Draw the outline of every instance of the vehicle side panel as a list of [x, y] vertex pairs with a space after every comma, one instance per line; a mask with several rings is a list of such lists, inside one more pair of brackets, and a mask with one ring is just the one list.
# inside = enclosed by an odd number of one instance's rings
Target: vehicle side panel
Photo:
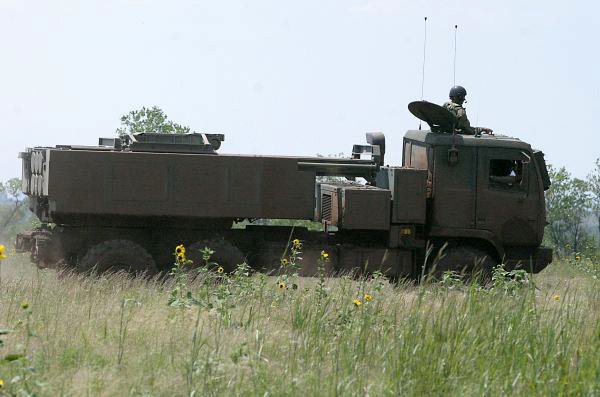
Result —
[[293, 158], [214, 155], [198, 155], [149, 153], [52, 150], [48, 164], [49, 188], [48, 193], [52, 214], [153, 216], [199, 218], [270, 218], [311, 219], [314, 209], [314, 172], [297, 170], [297, 160]]

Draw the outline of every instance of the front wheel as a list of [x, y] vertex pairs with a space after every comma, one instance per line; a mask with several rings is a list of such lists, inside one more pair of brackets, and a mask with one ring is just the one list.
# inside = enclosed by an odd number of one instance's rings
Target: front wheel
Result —
[[487, 252], [481, 249], [469, 246], [454, 246], [443, 250], [431, 266], [430, 275], [437, 280], [441, 280], [444, 273], [449, 272], [454, 272], [463, 277], [469, 279], [475, 278], [483, 282], [490, 282], [494, 268], [498, 262]]

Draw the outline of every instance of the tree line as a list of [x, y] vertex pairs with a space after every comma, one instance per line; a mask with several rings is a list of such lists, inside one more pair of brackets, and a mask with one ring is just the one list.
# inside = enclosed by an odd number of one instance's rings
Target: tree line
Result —
[[21, 191], [21, 178], [12, 178], [4, 182], [0, 182], [0, 217], [0, 241], [5, 241], [11, 239], [18, 233], [28, 228], [36, 225], [36, 220], [34, 215], [28, 209], [28, 198]]
[[600, 157], [595, 162], [595, 167], [589, 174], [586, 179], [575, 178], [563, 167], [557, 169], [549, 165], [549, 173], [551, 180], [551, 188], [546, 192], [547, 224], [545, 234], [546, 242], [553, 246], [559, 255], [583, 252], [596, 255], [600, 249]]

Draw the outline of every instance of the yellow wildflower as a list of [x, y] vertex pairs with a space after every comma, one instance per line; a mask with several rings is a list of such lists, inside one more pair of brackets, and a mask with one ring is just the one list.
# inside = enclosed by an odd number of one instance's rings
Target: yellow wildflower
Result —
[[324, 251], [321, 251], [321, 258], [325, 260], [329, 257], [329, 255], [326, 251], [322, 250]]
[[575, 258], [576, 261], [580, 261], [581, 259], [580, 255], [576, 255]]
[[557, 294], [555, 295], [551, 298], [555, 301], [560, 301], [561, 298], [560, 295]]
[[176, 254], [185, 254], [186, 251], [184, 246], [185, 245], [181, 244], [177, 246], [175, 250]]
[[184, 263], [186, 260], [185, 254], [184, 253], [181, 253], [177, 254], [177, 261], [180, 263]]
[[217, 269], [218, 274], [219, 273], [223, 273], [224, 272], [224, 268], [221, 266], [220, 265]]
[[354, 299], [353, 302], [354, 305], [358, 307], [358, 306], [362, 305], [362, 301], [358, 299]]
[[4, 380], [0, 378], [0, 387], [1, 389], [4, 385]]
[[0, 260], [8, 258], [7, 257], [5, 254], [5, 248], [6, 250], [5, 246], [0, 244]]
[[289, 264], [289, 260], [285, 258], [282, 258], [281, 260], [281, 264], [284, 265], [284, 266]]
[[301, 246], [301, 241], [298, 239], [294, 239], [292, 242], [293, 247], [296, 248], [300, 248]]
[[367, 293], [364, 296], [364, 300], [368, 302], [372, 301], [373, 300], [373, 296]]
[[29, 308], [29, 302], [25, 300], [21, 302], [21, 308], [25, 310]]
[[278, 288], [281, 289], [285, 289], [286, 287], [286, 286], [285, 282], [281, 281], [278, 284]]

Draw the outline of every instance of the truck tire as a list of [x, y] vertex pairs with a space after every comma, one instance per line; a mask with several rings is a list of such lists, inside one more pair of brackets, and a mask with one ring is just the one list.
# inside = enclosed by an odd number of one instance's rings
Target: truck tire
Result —
[[437, 280], [441, 280], [444, 273], [449, 271], [453, 271], [468, 279], [475, 277], [482, 282], [487, 282], [491, 280], [492, 273], [493, 269], [497, 264], [494, 258], [488, 253], [481, 249], [469, 246], [450, 246], [445, 252], [437, 263], [433, 263], [431, 267], [430, 276]]
[[118, 240], [108, 240], [91, 247], [80, 261], [77, 268], [81, 272], [88, 273], [92, 272], [101, 273], [108, 271], [116, 271], [123, 270], [132, 274], [141, 274], [152, 275], [157, 272], [156, 264], [151, 255], [141, 246], [133, 241], [117, 239]]
[[207, 247], [214, 251], [209, 261], [217, 264], [214, 266], [222, 266], [225, 272], [231, 272], [236, 269], [237, 265], [241, 264], [245, 262], [245, 256], [236, 246], [221, 238], [214, 238], [210, 239], [201, 240], [190, 245], [186, 251], [187, 258], [193, 261], [194, 266], [200, 267], [206, 265], [202, 255], [202, 250]]

